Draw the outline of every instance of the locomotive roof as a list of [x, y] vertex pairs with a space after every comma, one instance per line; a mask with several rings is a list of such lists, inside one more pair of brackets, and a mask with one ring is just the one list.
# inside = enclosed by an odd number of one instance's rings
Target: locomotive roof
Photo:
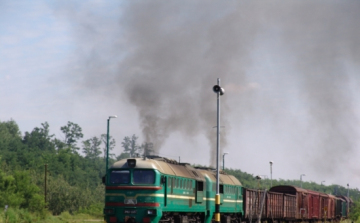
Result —
[[[155, 169], [164, 174], [172, 175], [181, 177], [192, 178], [201, 181], [205, 181], [205, 179], [201, 172], [193, 167], [186, 163], [178, 163], [174, 160], [169, 159], [160, 157], [156, 157], [152, 158], [131, 158], [136, 160], [136, 165], [135, 169]], [[128, 166], [127, 159], [123, 159], [114, 163], [110, 168], [115, 169], [125, 168], [129, 168]]]
[[[219, 175], [219, 183], [233, 185], [241, 186], [242, 185], [239, 180], [235, 177], [231, 175], [227, 175], [226, 173], [221, 171]], [[216, 173], [214, 170], [210, 169], [202, 168], [197, 169], [206, 177], [208, 177], [212, 182], [216, 182]]]

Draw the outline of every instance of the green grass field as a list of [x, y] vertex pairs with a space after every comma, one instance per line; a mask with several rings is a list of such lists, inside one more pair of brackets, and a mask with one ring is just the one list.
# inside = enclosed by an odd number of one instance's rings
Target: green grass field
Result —
[[58, 216], [54, 216], [50, 213], [44, 212], [46, 213], [37, 214], [31, 213], [24, 210], [18, 209], [13, 209], [9, 208], [6, 212], [2, 211], [0, 213], [0, 223], [104, 223], [103, 218], [98, 215], [96, 216], [81, 213], [72, 215], [67, 212], [62, 213]]
[[[5, 213], [3, 209], [0, 213], [0, 223], [104, 223], [103, 218], [99, 214], [94, 216], [94, 215], [80, 213], [72, 215], [67, 212], [65, 212], [57, 216], [54, 216], [50, 213], [46, 212], [41, 214], [37, 214], [31, 213], [21, 209], [13, 209], [9, 208]], [[341, 221], [340, 223], [360, 223], [360, 218], [356, 221], [346, 220]]]

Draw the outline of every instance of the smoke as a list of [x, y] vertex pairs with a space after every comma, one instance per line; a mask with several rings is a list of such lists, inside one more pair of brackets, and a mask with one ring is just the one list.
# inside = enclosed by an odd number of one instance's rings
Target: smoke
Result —
[[[227, 39], [225, 33], [229, 33], [233, 36], [239, 34], [241, 30], [236, 24], [236, 15], [232, 13], [218, 12], [221, 16], [212, 23], [208, 23], [208, 19], [215, 20], [207, 15], [211, 11], [215, 11], [215, 4], [204, 8], [204, 12], [194, 16], [185, 16], [189, 10], [200, 9], [202, 4], [190, 3], [186, 5], [174, 3], [166, 4], [162, 2], [132, 4], [123, 16], [128, 19], [125, 28], [130, 35], [128, 44], [132, 46], [132, 50], [128, 57], [121, 62], [121, 75], [117, 77], [117, 83], [121, 83], [124, 76], [132, 77], [124, 89], [130, 102], [138, 108], [140, 118], [144, 135], [147, 141], [153, 142], [156, 149], [160, 149], [169, 134], [179, 131], [187, 136], [192, 137], [202, 134], [206, 135], [209, 141], [209, 153], [214, 155], [216, 134], [213, 127], [216, 126], [216, 95], [212, 91], [212, 86], [216, 84], [219, 76], [226, 84], [226, 78], [233, 69], [233, 65], [237, 61], [236, 56], [244, 45], [235, 39]], [[222, 115], [221, 123], [228, 128], [222, 128], [221, 139], [222, 146], [226, 146], [226, 132], [229, 128], [226, 116]], [[215, 165], [215, 157], [211, 155], [211, 163]], [[225, 114], [229, 107], [223, 106]], [[243, 71], [238, 74], [244, 76]]]
[[[93, 14], [88, 7], [79, 12], [68, 6], [63, 7], [60, 13], [76, 23], [75, 35], [77, 40], [80, 61], [87, 66], [81, 72], [83, 79], [80, 83], [97, 92], [115, 93], [136, 107], [143, 135], [147, 142], [152, 142], [157, 153], [169, 136], [176, 131], [188, 137], [206, 136], [209, 143], [210, 164], [215, 165], [216, 133], [216, 95], [211, 91], [218, 77], [226, 92], [221, 98], [221, 140], [222, 148], [226, 148], [227, 134], [235, 126], [252, 119], [255, 124], [250, 130], [255, 135], [260, 128], [270, 122], [274, 129], [291, 132], [286, 136], [296, 149], [305, 148], [311, 155], [307, 162], [324, 172], [333, 171], [337, 164], [346, 159], [356, 146], [357, 133], [355, 127], [358, 121], [354, 104], [358, 75], [351, 71], [359, 68], [360, 15], [358, 2], [320, 1], [225, 2], [209, 1], [130, 1], [122, 4], [105, 15]], [[271, 61], [266, 66], [263, 56]], [[275, 137], [277, 131], [270, 131]], [[260, 67], [271, 68], [265, 71]], [[229, 118], [236, 116], [236, 121]]]
[[358, 74], [347, 71], [348, 66], [359, 66], [359, 39], [360, 35], [359, 24], [355, 21], [360, 18], [358, 14], [360, 4], [353, 2], [344, 4], [337, 1], [324, 3], [320, 1], [312, 4], [296, 4], [285, 13], [286, 19], [283, 23], [278, 22], [282, 28], [284, 44], [296, 57], [295, 67], [301, 91], [300, 99], [303, 103], [308, 115], [308, 138], [312, 143], [311, 147], [312, 153], [309, 163], [319, 172], [330, 174], [334, 173], [351, 155], [355, 151], [357, 134], [355, 128], [358, 123], [354, 98], [355, 94], [352, 90], [352, 84], [358, 85]]

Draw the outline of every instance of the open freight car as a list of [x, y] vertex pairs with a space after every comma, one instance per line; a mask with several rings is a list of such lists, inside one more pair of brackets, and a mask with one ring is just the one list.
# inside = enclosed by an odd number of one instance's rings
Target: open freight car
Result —
[[270, 191], [292, 195], [296, 197], [295, 208], [294, 213], [295, 211], [295, 218], [292, 220], [305, 221], [316, 221], [335, 220], [336, 218], [335, 211], [336, 213], [336, 201], [337, 201], [336, 197], [326, 194], [318, 192], [297, 187], [293, 186], [275, 186], [270, 189]]

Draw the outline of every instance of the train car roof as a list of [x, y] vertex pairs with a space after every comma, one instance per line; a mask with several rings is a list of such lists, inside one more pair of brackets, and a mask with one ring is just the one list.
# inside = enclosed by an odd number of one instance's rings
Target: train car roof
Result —
[[270, 188], [270, 191], [284, 193], [296, 195], [296, 193], [302, 192], [303, 193], [307, 193], [307, 190], [305, 189], [294, 186], [288, 185], [278, 185], [280, 186], [275, 186]]
[[294, 195], [298, 192], [299, 194], [299, 192], [308, 194], [317, 195], [324, 197], [329, 197], [333, 198], [328, 194], [324, 193], [307, 189], [301, 188], [295, 186], [285, 185], [281, 185], [279, 186], [275, 186], [271, 188], [270, 187], [270, 191], [279, 192], [290, 194], [294, 194]]
[[[135, 169], [155, 169], [164, 174], [172, 175], [182, 177], [191, 178], [200, 181], [205, 181], [205, 179], [201, 172], [193, 167], [186, 163], [179, 163], [174, 160], [169, 159], [161, 157], [153, 157], [151, 158], [131, 158], [131, 160], [136, 160], [136, 164]], [[128, 159], [123, 159], [114, 163], [110, 168], [113, 169], [117, 169], [130, 168], [128, 165]]]
[[336, 197], [340, 198], [346, 201], [347, 202], [353, 203], [353, 200], [349, 197], [342, 195], [337, 195]]

